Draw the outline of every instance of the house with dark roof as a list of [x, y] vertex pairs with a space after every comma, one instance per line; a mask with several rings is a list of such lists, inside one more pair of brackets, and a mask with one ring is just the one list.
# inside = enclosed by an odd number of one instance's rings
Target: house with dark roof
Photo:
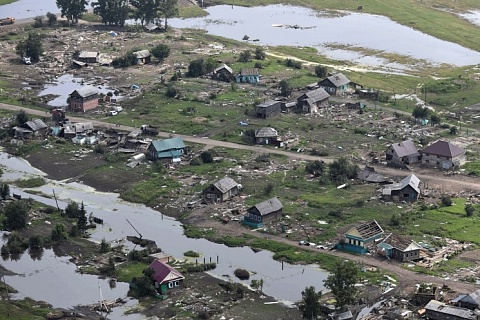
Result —
[[247, 213], [244, 217], [243, 224], [245, 224], [254, 227], [261, 227], [266, 223], [275, 220], [280, 219], [282, 216], [283, 206], [277, 197], [275, 197], [257, 204], [248, 209], [247, 208]]
[[139, 51], [133, 52], [133, 55], [136, 57], [137, 61], [137, 65], [147, 64], [151, 62], [151, 59], [152, 55], [149, 50], [141, 50]]
[[451, 302], [454, 303], [459, 307], [466, 308], [471, 310], [480, 309], [480, 289], [466, 295], [461, 295], [453, 301]]
[[368, 252], [375, 247], [375, 240], [384, 237], [384, 232], [380, 225], [379, 225], [375, 219], [373, 221], [361, 224], [352, 228], [345, 233], [344, 238], [336, 247], [339, 249], [356, 253], [364, 254]]
[[184, 154], [186, 146], [181, 138], [176, 137], [162, 140], [155, 140], [151, 142], [147, 149], [147, 153], [149, 158], [153, 160], [167, 160], [173, 162], [179, 162], [181, 161], [180, 157]]
[[203, 192], [203, 199], [207, 202], [222, 202], [230, 199], [235, 196], [239, 194], [240, 189], [240, 185], [232, 179], [228, 177], [225, 177], [205, 188]]
[[99, 53], [98, 52], [88, 51], [81, 51], [78, 55], [77, 60], [84, 63], [97, 63], [98, 61], [98, 57]]
[[47, 133], [48, 127], [41, 119], [33, 119], [35, 120], [28, 121], [23, 124], [24, 125], [14, 127], [15, 133], [15, 138], [22, 138], [27, 139], [39, 136], [43, 136]]
[[257, 68], [244, 68], [246, 69], [242, 69], [240, 73], [236, 76], [236, 82], [239, 83], [250, 83], [255, 84], [260, 82], [260, 76], [259, 69]]
[[329, 99], [330, 95], [322, 88], [318, 88], [314, 90], [308, 91], [297, 98], [297, 104], [298, 108], [302, 110], [305, 113], [318, 113], [319, 108], [328, 107], [329, 103]]
[[318, 83], [319, 87], [324, 89], [328, 93], [331, 95], [341, 95], [353, 91], [351, 85], [351, 81], [345, 76], [341, 72], [333, 75], [326, 78]]
[[277, 130], [271, 127], [262, 127], [262, 128], [255, 130], [255, 141], [257, 144], [274, 145], [278, 145], [282, 142], [278, 140], [279, 136]]
[[480, 315], [480, 311], [473, 311], [469, 309], [465, 308], [457, 307], [446, 304], [435, 300], [432, 300], [424, 307], [425, 311], [425, 316], [427, 319], [438, 320], [478, 320]]
[[269, 118], [278, 114], [282, 111], [282, 101], [269, 100], [257, 105], [256, 104], [255, 110], [257, 117], [265, 119]]
[[457, 168], [465, 164], [466, 160], [466, 150], [451, 143], [447, 141], [438, 140], [424, 149], [420, 152], [422, 156], [422, 164], [439, 167], [443, 169], [448, 169]]
[[392, 233], [385, 237], [382, 242], [378, 244], [377, 248], [377, 252], [388, 259], [394, 259], [401, 262], [414, 261], [420, 259], [420, 252], [422, 248], [421, 246], [411, 239], [397, 234]]
[[171, 291], [175, 290], [182, 289], [185, 277], [177, 270], [165, 263], [161, 261], [156, 259], [148, 267], [154, 271], [152, 277], [155, 282], [155, 287], [158, 293], [164, 295]]
[[421, 158], [420, 154], [414, 144], [412, 140], [408, 140], [390, 145], [386, 151], [386, 159], [387, 163], [390, 163], [398, 165], [411, 164], [419, 162]]
[[382, 184], [387, 184], [391, 183], [391, 181], [387, 179], [387, 178], [376, 172], [374, 167], [366, 166], [365, 167], [365, 168], [358, 173], [357, 178], [359, 180], [366, 182]]
[[382, 190], [382, 196], [385, 201], [389, 201], [398, 202], [402, 201], [409, 202], [413, 202], [417, 201], [420, 194], [421, 193], [419, 185], [420, 185], [420, 179], [413, 174], [411, 174], [397, 183], [393, 184], [384, 186]]
[[90, 86], [83, 86], [83, 87], [72, 92], [67, 100], [69, 110], [75, 112], [85, 112], [89, 110], [93, 109], [97, 107], [99, 103], [99, 94], [97, 88]]
[[233, 71], [228, 65], [224, 64], [214, 69], [212, 73], [212, 79], [222, 81], [229, 82], [233, 80], [234, 79], [233, 72]]

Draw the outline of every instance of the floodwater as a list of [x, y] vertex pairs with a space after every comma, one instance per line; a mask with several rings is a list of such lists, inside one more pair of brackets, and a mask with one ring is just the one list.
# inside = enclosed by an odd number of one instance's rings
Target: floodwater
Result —
[[480, 27], [480, 10], [475, 10], [464, 14], [460, 14], [460, 16], [461, 16], [472, 23]]
[[[70, 74], [65, 74], [48, 83], [44, 85], [44, 89], [39, 92], [38, 96], [52, 95], [56, 95], [57, 97], [49, 101], [48, 105], [56, 107], [60, 107], [67, 106], [67, 99], [70, 94], [74, 91], [79, 89], [87, 85], [93, 86], [97, 88], [98, 93], [102, 93], [106, 95], [109, 92], [114, 92], [114, 90], [107, 86], [103, 85], [95, 85], [82, 78], [75, 77]], [[114, 95], [113, 98], [120, 98]]]
[[[435, 64], [449, 64], [461, 66], [480, 64], [480, 53], [453, 43], [441, 40], [397, 23], [383, 16], [352, 12], [343, 12], [338, 15], [326, 15], [325, 13], [301, 7], [281, 5], [272, 5], [260, 7], [242, 7], [221, 5], [205, 8], [209, 15], [201, 18], [179, 19], [169, 19], [169, 25], [178, 28], [197, 28], [204, 29], [212, 34], [241, 41], [245, 34], [251, 40], [258, 39], [258, 43], [264, 45], [308, 46], [317, 48], [320, 53], [332, 59], [345, 60], [368, 65], [383, 65], [385, 61], [374, 56], [364, 56], [348, 50], [348, 47], [361, 47], [388, 53], [394, 53]], [[348, 46], [340, 51], [330, 47], [329, 44]], [[290, 26], [298, 25], [300, 29], [286, 28]]]
[[[52, 196], [54, 190], [59, 202], [60, 207], [64, 208], [69, 200], [84, 203], [87, 212], [104, 220], [104, 225], [97, 228], [91, 237], [93, 241], [99, 242], [104, 238], [108, 241], [123, 240], [129, 235], [137, 235], [134, 229], [127, 223], [126, 218], [131, 222], [144, 238], [155, 240], [160, 249], [178, 259], [184, 259], [183, 253], [192, 250], [203, 254], [197, 261], [202, 264], [204, 257], [206, 262], [219, 262], [217, 268], [210, 273], [223, 279], [241, 282], [233, 275], [236, 268], [244, 268], [252, 273], [251, 280], [243, 282], [249, 284], [252, 279], [264, 279], [264, 293], [284, 302], [295, 302], [301, 299], [301, 292], [308, 286], [313, 285], [318, 290], [324, 289], [323, 282], [328, 274], [315, 265], [292, 265], [284, 263], [282, 268], [282, 263], [272, 259], [272, 253], [267, 251], [254, 252], [248, 247], [231, 248], [224, 245], [213, 243], [203, 239], [194, 239], [188, 238], [184, 235], [182, 226], [179, 222], [143, 205], [129, 203], [119, 199], [117, 194], [97, 192], [93, 189], [78, 183], [67, 183], [51, 181], [46, 185], [35, 189]], [[11, 187], [12, 192], [54, 206], [56, 200], [26, 193]], [[10, 158], [8, 165], [11, 179], [21, 178], [22, 172], [15, 178], [14, 173], [16, 166], [12, 159], [18, 158]], [[29, 296], [35, 292], [41, 295], [43, 289], [36, 286], [27, 290]], [[24, 160], [18, 159], [19, 168], [24, 165]], [[78, 295], [91, 293], [78, 290]], [[0, 153], [0, 160], [7, 155]], [[54, 290], [55, 283], [50, 286]], [[130, 244], [125, 240], [125, 245]]]
[[[23, 19], [30, 18], [43, 15], [44, 17], [48, 12], [55, 13], [61, 13], [56, 4], [56, 0], [20, 0], [6, 5], [0, 6], [0, 18], [7, 17], [13, 17], [18, 20], [19, 19]], [[92, 0], [87, 0], [88, 3], [95, 2]]]

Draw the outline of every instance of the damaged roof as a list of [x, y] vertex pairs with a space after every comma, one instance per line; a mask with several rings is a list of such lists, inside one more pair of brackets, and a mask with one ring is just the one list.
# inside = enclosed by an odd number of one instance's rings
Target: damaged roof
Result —
[[383, 194], [391, 194], [392, 189], [393, 190], [401, 190], [408, 186], [412, 187], [417, 193], [421, 193], [420, 192], [419, 186], [420, 182], [419, 178], [414, 175], [415, 174], [410, 174], [410, 175], [401, 180], [399, 183], [394, 184], [386, 186], [383, 190]]
[[360, 180], [368, 182], [377, 183], [386, 183], [390, 181], [385, 177], [376, 172], [374, 168], [366, 166], [364, 169], [359, 172], [357, 178]]
[[430, 154], [448, 158], [453, 158], [460, 155], [464, 154], [466, 152], [465, 149], [459, 147], [447, 141], [445, 141], [439, 140], [422, 150], [422, 153]]
[[388, 235], [383, 241], [383, 243], [387, 244], [393, 248], [395, 248], [400, 251], [404, 252], [409, 251], [418, 250], [422, 248], [421, 246], [411, 239], [408, 238], [401, 235], [395, 234], [391, 233], [393, 234]]
[[435, 300], [431, 300], [424, 308], [428, 311], [432, 311], [436, 313], [440, 313], [446, 315], [451, 315], [456, 318], [467, 319], [477, 319], [478, 315], [473, 311], [465, 308], [461, 308], [452, 306], [446, 304]]
[[87, 58], [97, 58], [98, 54], [98, 52], [88, 51], [81, 51], [78, 56], [78, 58], [82, 59]]
[[243, 76], [247, 76], [249, 75], [254, 76], [258, 76], [259, 74], [259, 69], [257, 68], [245, 68], [241, 70], [240, 74]]
[[383, 235], [384, 232], [376, 220], [373, 220], [373, 221], [362, 224], [352, 228], [347, 232], [348, 235], [357, 236], [361, 238], [366, 240], [371, 238], [377, 236]]
[[412, 140], [408, 140], [401, 142], [392, 144], [391, 146], [393, 150], [394, 150], [398, 157], [413, 156], [419, 155], [418, 151], [414, 144]]
[[41, 119], [35, 119], [31, 121], [28, 121], [24, 124], [28, 127], [33, 131], [36, 131], [44, 129], [48, 127]]
[[281, 103], [280, 101], [272, 100], [268, 100], [264, 102], [255, 106], [258, 108], [266, 108], [273, 105], [280, 103]]
[[217, 73], [223, 69], [227, 70], [229, 73], [233, 73], [233, 71], [228, 65], [225, 64], [221, 65], [222, 66], [216, 68], [216, 70], [215, 68], [213, 72], [216, 73]]
[[213, 184], [220, 192], [225, 193], [234, 188], [238, 186], [238, 183], [234, 181], [234, 180], [228, 177], [225, 177]]
[[151, 56], [151, 54], [149, 50], [142, 50], [134, 52], [133, 53], [137, 59], [146, 58]]
[[346, 76], [341, 73], [338, 73], [328, 77], [320, 82], [319, 84], [322, 85], [327, 83], [325, 82], [330, 82], [333, 86], [338, 87], [340, 87], [348, 84], [351, 82]]
[[262, 217], [263, 216], [273, 212], [277, 211], [283, 208], [283, 206], [277, 197], [275, 197], [268, 200], [262, 202], [252, 207], [247, 211], [249, 211], [254, 208], [256, 208]]
[[[309, 103], [313, 103], [315, 102], [324, 100], [330, 97], [330, 95], [322, 88], [317, 88], [317, 89], [309, 91], [308, 91], [303, 95], [300, 98], [303, 100], [307, 100]], [[305, 99], [303, 98], [304, 95], [307, 98]]]
[[468, 303], [468, 304], [480, 306], [480, 290], [477, 290], [469, 294], [458, 300], [458, 302]]
[[271, 127], [262, 127], [261, 129], [257, 129], [255, 132], [255, 137], [258, 138], [264, 138], [277, 137], [278, 135], [278, 134], [277, 130]]
[[165, 151], [170, 150], [182, 149], [185, 148], [185, 144], [181, 138], [175, 137], [177, 138], [173, 138], [161, 140], [156, 140], [151, 143], [157, 152]]

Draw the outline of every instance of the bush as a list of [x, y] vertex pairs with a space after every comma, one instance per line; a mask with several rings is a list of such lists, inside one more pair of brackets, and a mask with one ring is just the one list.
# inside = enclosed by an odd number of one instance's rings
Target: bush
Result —
[[103, 238], [100, 244], [100, 252], [103, 253], [109, 252], [111, 250], [111, 246], [110, 245], [105, 239], [106, 238]]
[[243, 269], [236, 269], [234, 272], [234, 274], [238, 279], [243, 280], [248, 280], [250, 278], [250, 274], [247, 270]]
[[268, 183], [265, 187], [264, 190], [264, 194], [266, 195], [270, 195], [272, 192], [274, 188], [274, 185], [272, 183]]
[[200, 254], [194, 251], [190, 250], [186, 252], [185, 251], [184, 256], [189, 257], [200, 257]]
[[51, 26], [55, 24], [57, 20], [57, 16], [53, 13], [49, 12], [47, 12], [46, 16], [48, 20], [48, 25]]
[[55, 242], [68, 239], [67, 238], [67, 234], [66, 230], [65, 225], [60, 223], [55, 225], [54, 229], [52, 229], [51, 236], [51, 240]]
[[299, 61], [291, 59], [285, 59], [284, 63], [285, 65], [285, 66], [297, 69], [301, 69], [302, 67], [302, 63]]
[[172, 85], [170, 85], [167, 87], [166, 96], [171, 98], [175, 98], [180, 94], [179, 90]]
[[29, 242], [28, 242], [30, 250], [31, 249], [36, 249], [42, 247], [43, 243], [41, 236], [37, 235], [33, 235], [29, 238]]
[[327, 67], [319, 65], [318, 65], [316, 66], [315, 67], [315, 75], [320, 78], [322, 78], [326, 77], [328, 71]]
[[29, 208], [26, 202], [22, 200], [23, 201], [12, 202], [8, 203], [4, 209], [3, 212], [6, 218], [4, 223], [6, 228], [10, 230], [15, 230], [24, 228], [27, 224]]
[[441, 202], [443, 206], [448, 207], [446, 206], [451, 206], [453, 202], [452, 201], [451, 197], [447, 196], [444, 196], [441, 198]]
[[251, 55], [252, 55], [250, 50], [246, 50], [242, 52], [241, 52], [239, 57], [238, 60], [239, 62], [243, 62], [245, 63], [250, 61], [251, 59]]
[[205, 151], [200, 154], [200, 157], [203, 163], [213, 163], [213, 157], [212, 153], [208, 151]]

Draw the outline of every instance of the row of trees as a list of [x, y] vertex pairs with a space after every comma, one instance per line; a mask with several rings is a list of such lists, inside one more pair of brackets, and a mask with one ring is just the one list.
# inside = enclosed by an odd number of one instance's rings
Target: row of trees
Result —
[[[177, 4], [179, 0], [98, 0], [92, 3], [94, 13], [98, 15], [102, 18], [102, 22], [106, 25], [124, 26], [126, 20], [131, 16], [137, 21], [139, 20], [141, 25], [158, 22], [162, 16], [165, 22], [165, 31], [168, 27], [167, 22], [168, 19], [177, 15], [178, 11]], [[86, 7], [88, 4], [87, 0], [56, 0], [56, 4], [61, 11], [61, 16], [66, 18], [69, 23], [74, 24], [78, 23], [78, 21], [86, 11]]]

